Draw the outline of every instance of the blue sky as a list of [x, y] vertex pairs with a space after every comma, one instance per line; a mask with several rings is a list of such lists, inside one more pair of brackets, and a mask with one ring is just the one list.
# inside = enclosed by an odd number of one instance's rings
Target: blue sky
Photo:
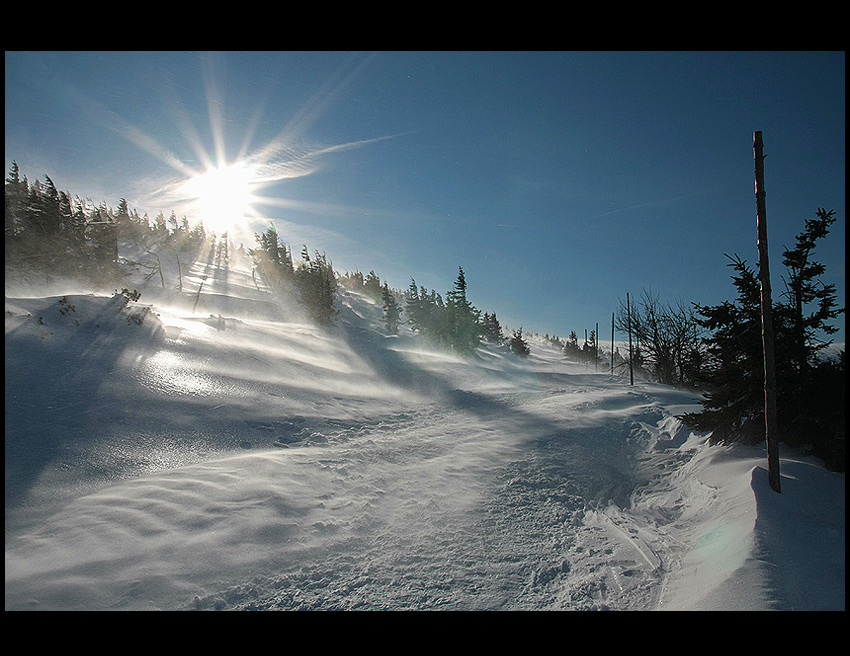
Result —
[[[48, 174], [61, 189], [114, 206], [122, 196], [140, 212], [194, 216], [173, 188], [210, 162], [252, 162], [265, 183], [256, 188], [255, 220], [242, 228], [246, 247], [271, 219], [296, 254], [303, 245], [326, 252], [338, 270], [373, 270], [393, 287], [406, 289], [411, 279], [442, 294], [453, 286], [459, 265], [465, 269], [470, 299], [481, 311], [495, 311], [504, 325], [563, 336], [599, 325], [603, 339], [609, 335], [611, 314], [628, 291], [635, 298], [646, 289], [668, 302], [715, 304], [735, 297], [724, 252], [757, 262], [752, 132], [763, 131], [771, 271], [775, 296], [783, 291], [781, 253], [819, 207], [836, 210], [838, 220], [815, 256], [827, 266], [826, 282], [836, 282], [842, 307], [845, 299], [845, 85], [844, 52], [614, 52], [143, 52], [5, 52], [5, 171], [14, 159], [31, 180]], [[844, 341], [844, 317], [838, 323], [837, 341]]]

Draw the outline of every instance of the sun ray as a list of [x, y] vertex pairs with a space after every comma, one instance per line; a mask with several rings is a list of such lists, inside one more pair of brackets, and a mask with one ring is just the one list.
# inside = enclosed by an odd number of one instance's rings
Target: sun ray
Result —
[[[375, 54], [347, 61], [318, 89], [273, 138], [252, 150], [250, 144], [262, 119], [261, 107], [256, 110], [239, 146], [236, 159], [228, 159], [224, 97], [214, 55], [204, 55], [200, 61], [211, 141], [205, 140], [191, 118], [175, 104], [172, 109], [179, 130], [194, 154], [194, 160], [184, 161], [153, 137], [128, 123], [99, 103], [85, 98], [92, 117], [142, 150], [156, 157], [177, 173], [169, 179], [159, 180], [145, 197], [153, 206], [153, 210], [175, 211], [219, 234], [238, 227], [250, 233], [250, 221], [263, 218], [260, 207], [285, 207], [325, 216], [344, 216], [352, 213], [369, 214], [359, 208], [343, 207], [320, 202], [292, 201], [267, 189], [281, 182], [312, 176], [323, 169], [323, 159], [344, 151], [360, 148], [401, 135], [388, 135], [327, 145], [310, 141], [306, 134], [369, 63]], [[166, 100], [176, 103], [178, 94], [176, 89]]]

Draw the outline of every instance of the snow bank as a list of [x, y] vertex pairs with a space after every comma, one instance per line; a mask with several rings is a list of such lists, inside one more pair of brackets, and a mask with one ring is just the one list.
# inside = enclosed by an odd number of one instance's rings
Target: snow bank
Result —
[[84, 295], [6, 298], [6, 609], [374, 609], [519, 610], [583, 609], [744, 610], [844, 608], [844, 475], [827, 473], [814, 461], [783, 452], [783, 495], [768, 489], [761, 450], [709, 445], [674, 418], [698, 400], [689, 394], [647, 383], [629, 384], [569, 363], [542, 340], [531, 340], [532, 356], [522, 360], [489, 346], [470, 359], [427, 346], [407, 330], [391, 337], [381, 330], [379, 306], [357, 294], [343, 293], [336, 327], [319, 329], [256, 283], [249, 266], [235, 261], [193, 267], [182, 294], [164, 290], [127, 303], [120, 297]]

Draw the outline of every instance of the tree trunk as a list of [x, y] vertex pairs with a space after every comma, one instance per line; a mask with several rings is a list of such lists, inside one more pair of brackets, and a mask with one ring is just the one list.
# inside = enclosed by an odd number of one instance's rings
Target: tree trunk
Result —
[[764, 178], [764, 162], [762, 136], [761, 131], [755, 131], [754, 136], [755, 184], [756, 189], [759, 265], [759, 273], [761, 290], [762, 335], [764, 358], [765, 422], [769, 481], [771, 488], [777, 492], [781, 492], [777, 424], [777, 407], [772, 316], [766, 217]]

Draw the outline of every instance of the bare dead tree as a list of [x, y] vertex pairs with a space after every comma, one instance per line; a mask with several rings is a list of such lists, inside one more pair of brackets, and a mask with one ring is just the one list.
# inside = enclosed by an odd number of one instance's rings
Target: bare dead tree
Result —
[[658, 382], [673, 385], [685, 385], [693, 382], [694, 373], [691, 368], [700, 347], [701, 328], [697, 322], [694, 309], [679, 301], [676, 306], [661, 302], [660, 297], [645, 289], [638, 304], [631, 304], [628, 294], [625, 306], [621, 303], [617, 326], [620, 330], [628, 330], [630, 337], [630, 360], [638, 359], [631, 347], [633, 338], [639, 343], [641, 364], [645, 364], [649, 375]]

